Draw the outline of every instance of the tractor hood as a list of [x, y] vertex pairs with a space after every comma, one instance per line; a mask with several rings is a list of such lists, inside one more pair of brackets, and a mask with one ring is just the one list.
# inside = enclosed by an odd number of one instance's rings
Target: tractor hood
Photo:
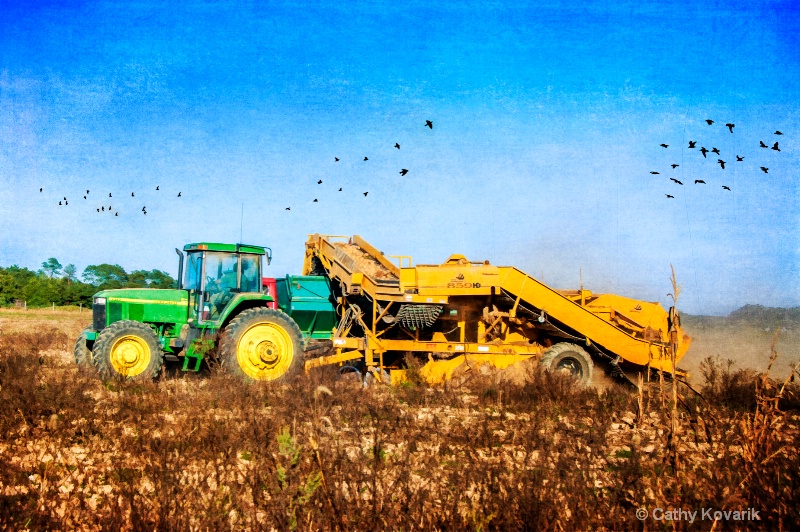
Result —
[[[188, 290], [166, 289], [127, 288], [125, 289], [105, 290], [95, 294], [93, 301], [93, 312], [95, 319], [95, 330], [99, 330], [109, 324], [122, 320], [132, 320], [151, 323], [177, 323], [186, 321], [189, 307]], [[97, 322], [102, 320], [102, 327]], [[99, 316], [104, 315], [105, 320]]]

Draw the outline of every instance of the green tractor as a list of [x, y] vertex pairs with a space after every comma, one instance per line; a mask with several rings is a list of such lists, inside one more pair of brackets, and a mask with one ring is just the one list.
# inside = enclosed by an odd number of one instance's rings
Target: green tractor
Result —
[[185, 245], [186, 257], [179, 249], [178, 289], [154, 289], [138, 288], [105, 290], [93, 295], [93, 324], [85, 329], [77, 340], [74, 352], [76, 363], [96, 366], [103, 378], [153, 379], [160, 373], [165, 361], [181, 362], [183, 371], [200, 371], [203, 360], [213, 353], [221, 366], [249, 380], [275, 381], [297, 373], [302, 370], [305, 351], [329, 341], [337, 320], [329, 279], [324, 276], [287, 276], [282, 279], [261, 279], [262, 259], [271, 262], [271, 250], [267, 247], [239, 244], [198, 243]]

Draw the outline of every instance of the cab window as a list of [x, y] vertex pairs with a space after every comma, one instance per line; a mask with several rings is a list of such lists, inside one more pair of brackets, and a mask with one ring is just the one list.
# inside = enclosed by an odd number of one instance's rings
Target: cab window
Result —
[[241, 258], [242, 271], [241, 278], [241, 292], [260, 292], [260, 255], [241, 254]]
[[233, 296], [231, 290], [236, 289], [237, 285], [238, 254], [207, 252], [206, 257], [206, 264], [205, 268], [206, 278], [205, 290], [207, 294], [207, 299], [211, 319], [216, 319]]

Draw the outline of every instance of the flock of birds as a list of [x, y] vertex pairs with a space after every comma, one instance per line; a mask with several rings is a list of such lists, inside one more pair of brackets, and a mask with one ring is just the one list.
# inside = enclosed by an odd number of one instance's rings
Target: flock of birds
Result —
[[[118, 217], [120, 212], [119, 209], [115, 209], [112, 204], [106, 205], [104, 201], [99, 207], [95, 203], [96, 213], [106, 213], [113, 214], [113, 216]], [[66, 207], [70, 205], [70, 200], [64, 195], [58, 202], [59, 206]], [[88, 188], [83, 195], [84, 202], [89, 201], [91, 192]], [[433, 126], [432, 120], [426, 120], [423, 127], [427, 127], [432, 130]], [[400, 176], [406, 176], [410, 171], [405, 168], [401, 168], [399, 172]], [[145, 216], [147, 215], [147, 205], [142, 205], [140, 212]], [[393, 148], [400, 150], [401, 146], [399, 142], [395, 142]], [[111, 198], [114, 198], [113, 193], [108, 192], [109, 203], [111, 203]], [[364, 191], [362, 196], [367, 197], [370, 191]], [[334, 162], [340, 162], [340, 157], [334, 157]], [[40, 194], [44, 193], [44, 187], [39, 187]], [[369, 161], [368, 156], [364, 156], [363, 161], [365, 162]], [[316, 183], [320, 185], [324, 182], [320, 178]], [[312, 203], [318, 203], [320, 199], [314, 198]], [[180, 190], [177, 194], [177, 199], [182, 197]], [[156, 186], [155, 191], [160, 192], [160, 186]], [[343, 188], [339, 187], [337, 192], [343, 192]], [[135, 192], [131, 192], [131, 197], [135, 198]], [[286, 206], [285, 210], [290, 211], [291, 207]]]
[[[717, 162], [724, 171], [728, 162], [722, 159], [722, 153], [715, 146], [709, 151], [705, 146], [701, 146], [699, 150], [704, 159], [708, 159], [708, 154], [712, 153], [718, 156]], [[119, 210], [114, 210], [113, 206], [104, 204], [96, 208], [97, 213], [111, 213], [119, 217]], [[775, 141], [771, 147], [761, 139], [758, 145], [763, 149], [770, 149], [776, 152], [781, 152], [779, 141]], [[69, 199], [65, 196], [59, 201], [58, 206], [69, 206]], [[670, 181], [677, 185], [683, 186], [685, 184], [680, 180], [670, 176]], [[688, 149], [697, 149], [697, 141], [689, 140]], [[732, 135], [735, 127], [735, 123], [726, 123], [725, 125]], [[705, 185], [706, 181], [702, 179], [694, 179], [694, 185]], [[427, 120], [423, 126], [433, 130], [433, 124], [431, 120]], [[402, 177], [408, 174], [409, 170], [401, 167], [399, 173]], [[735, 154], [736, 162], [743, 162], [746, 157]], [[91, 191], [87, 190], [82, 199], [87, 202]], [[147, 216], [147, 206], [143, 205], [140, 212]], [[711, 126], [716, 122], [711, 119], [706, 119], [707, 126]], [[764, 166], [759, 167], [765, 174], [769, 172], [769, 168]], [[670, 145], [665, 142], [659, 145], [664, 149], [668, 149]], [[397, 141], [393, 146], [396, 150], [401, 150], [401, 146]], [[673, 162], [670, 166], [674, 170], [681, 165]], [[783, 136], [782, 131], [776, 130], [773, 135]], [[723, 184], [722, 189], [731, 191], [730, 186]], [[665, 194], [667, 199], [674, 199], [673, 194]], [[649, 171], [654, 175], [660, 175], [660, 171]], [[362, 196], [367, 197], [370, 191], [364, 191]], [[316, 184], [323, 185], [323, 179], [319, 179]], [[334, 157], [334, 162], [340, 162], [340, 157]], [[314, 198], [312, 203], [318, 203], [320, 199]], [[369, 161], [368, 156], [364, 156], [363, 162]], [[177, 198], [182, 198], [181, 192], [177, 193]], [[109, 191], [108, 198], [112, 198], [113, 194]], [[290, 211], [292, 207], [286, 206], [285, 210]], [[156, 186], [155, 190], [160, 192], [160, 187]], [[339, 187], [337, 192], [342, 192], [343, 188]], [[131, 197], [135, 197], [135, 193], [131, 191]], [[39, 192], [43, 193], [44, 189], [40, 187]]]
[[[717, 163], [724, 171], [728, 162], [722, 159], [722, 153], [715, 146], [709, 151], [705, 146], [701, 146], [699, 150], [704, 159], [708, 159], [707, 153], [712, 153], [718, 155]], [[760, 148], [773, 150], [777, 152], [781, 152], [779, 141], [776, 141], [771, 147], [762, 140], [759, 140]], [[689, 140], [688, 149], [697, 149], [697, 141]], [[694, 179], [694, 185], [705, 185], [706, 181], [702, 179]], [[725, 125], [729, 130], [732, 135], [735, 123], [726, 123]], [[682, 181], [671, 177], [669, 180], [678, 185], [685, 185]], [[745, 157], [735, 153], [736, 162], [743, 162]], [[709, 127], [716, 122], [710, 118], [705, 120]], [[761, 172], [768, 173], [769, 168], [764, 166], [760, 166]], [[681, 165], [673, 162], [670, 166], [674, 170]], [[722, 185], [723, 190], [731, 191], [730, 185]], [[659, 145], [665, 149], [669, 148], [669, 144], [663, 143]], [[650, 174], [656, 175], [660, 175], [660, 171], [650, 171]], [[782, 131], [776, 130], [773, 135], [783, 135]], [[670, 194], [665, 194], [667, 199], [674, 199], [674, 196]]]
[[[106, 209], [105, 203], [96, 208], [97, 213], [113, 213], [117, 218], [119, 215], [119, 210], [114, 210], [111, 204]], [[65, 195], [62, 200], [59, 200], [58, 206], [69, 206], [69, 200]], [[88, 188], [83, 196], [83, 201], [88, 201], [90, 191]], [[146, 205], [143, 205], [141, 211], [143, 215], [147, 215]], [[44, 188], [40, 186], [39, 192], [44, 194]], [[113, 194], [109, 191], [108, 198], [113, 198]], [[178, 199], [182, 197], [180, 190], [177, 195]], [[160, 192], [160, 186], [156, 186], [155, 190]], [[135, 192], [131, 192], [131, 197], [135, 197]]]
[[[401, 168], [399, 172], [400, 176], [406, 176], [409, 172], [409, 170], [405, 168]], [[426, 121], [423, 127], [427, 127], [432, 130], [433, 128], [433, 124], [431, 120], [426, 120]], [[400, 150], [402, 146], [396, 141], [393, 148]], [[362, 193], [364, 197], [368, 197], [369, 191], [364, 191]], [[340, 162], [340, 158], [335, 156], [334, 159], [334, 163]], [[324, 180], [320, 179], [317, 181], [317, 185], [322, 185]], [[368, 156], [364, 156], [362, 161], [366, 162], [369, 161]], [[285, 207], [285, 211], [290, 211], [292, 207], [289, 206]], [[312, 203], [317, 203], [319, 202], [318, 198], [314, 198]], [[339, 187], [337, 192], [343, 192], [343, 188]]]

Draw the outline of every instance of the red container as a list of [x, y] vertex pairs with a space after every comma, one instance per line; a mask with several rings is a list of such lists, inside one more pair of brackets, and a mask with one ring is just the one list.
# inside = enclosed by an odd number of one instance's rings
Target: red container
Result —
[[273, 298], [272, 302], [268, 303], [268, 308], [278, 309], [278, 305], [277, 284], [275, 278], [262, 278], [262, 287], [266, 289], [267, 294], [268, 294]]

